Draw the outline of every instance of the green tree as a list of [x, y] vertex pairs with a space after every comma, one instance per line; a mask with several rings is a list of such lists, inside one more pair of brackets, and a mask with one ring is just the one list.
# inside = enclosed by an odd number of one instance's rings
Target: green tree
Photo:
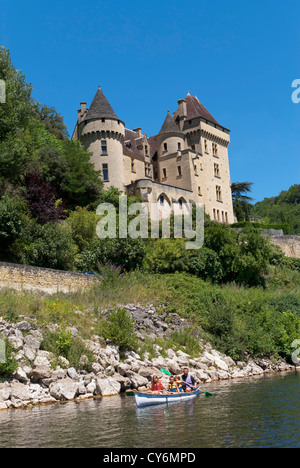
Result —
[[253, 183], [249, 182], [236, 182], [231, 184], [231, 188], [232, 192], [233, 204], [234, 211], [238, 221], [249, 221], [250, 212], [251, 208], [251, 202], [253, 199], [248, 195], [252, 189]]

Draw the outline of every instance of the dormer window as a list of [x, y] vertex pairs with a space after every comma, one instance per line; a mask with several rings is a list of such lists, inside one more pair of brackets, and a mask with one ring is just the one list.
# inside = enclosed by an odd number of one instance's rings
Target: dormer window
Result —
[[148, 145], [145, 145], [145, 155], [148, 156]]

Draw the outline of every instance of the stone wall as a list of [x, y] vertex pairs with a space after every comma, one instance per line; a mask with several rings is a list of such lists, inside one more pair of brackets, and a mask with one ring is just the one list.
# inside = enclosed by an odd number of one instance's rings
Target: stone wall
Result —
[[296, 258], [300, 258], [300, 236], [288, 236], [282, 235], [284, 236], [271, 236], [269, 237], [272, 243], [276, 245], [281, 248], [281, 249], [287, 257]]
[[85, 274], [68, 272], [43, 268], [0, 262], [0, 289], [9, 288], [19, 290], [39, 291], [49, 294], [54, 294], [58, 292], [69, 293], [87, 287], [92, 286], [96, 280], [95, 276]]

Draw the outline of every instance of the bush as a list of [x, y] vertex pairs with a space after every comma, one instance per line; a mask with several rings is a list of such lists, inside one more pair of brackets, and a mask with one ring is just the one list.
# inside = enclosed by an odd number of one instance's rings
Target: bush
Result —
[[11, 255], [14, 256], [16, 262], [31, 265], [62, 270], [72, 270], [77, 248], [72, 238], [71, 230], [63, 224], [58, 224], [48, 223], [42, 226], [32, 219], [24, 228], [20, 237], [13, 245], [11, 249]]
[[189, 267], [189, 251], [185, 247], [185, 242], [181, 239], [167, 239], [163, 238], [150, 241], [146, 259], [147, 266], [152, 273], [172, 273], [176, 271], [188, 271]]
[[210, 249], [204, 247], [199, 250], [198, 256], [191, 257], [189, 272], [205, 280], [211, 280], [214, 282], [220, 281], [223, 276], [223, 271], [221, 263], [217, 253]]
[[[70, 366], [75, 368], [78, 370], [83, 370], [90, 371], [90, 366], [94, 359], [93, 355], [87, 348], [82, 340], [76, 337], [73, 337], [71, 331], [67, 329], [66, 325], [62, 324], [57, 332], [50, 332], [48, 329], [43, 331], [43, 341], [41, 345], [41, 349], [51, 352], [57, 358], [61, 356], [65, 357], [69, 362]], [[57, 363], [56, 361], [53, 363], [54, 367]]]
[[98, 265], [108, 264], [112, 264], [122, 268], [123, 271], [131, 271], [142, 267], [143, 266], [146, 253], [146, 242], [142, 239], [132, 239], [98, 239], [93, 242], [91, 247], [84, 251], [77, 259], [76, 263], [78, 271], [89, 271], [102, 272]]
[[25, 219], [25, 214], [27, 210], [26, 203], [21, 199], [13, 199], [6, 195], [0, 200], [0, 233], [1, 253], [3, 256], [3, 251], [7, 254], [8, 249], [12, 242], [20, 236]]
[[[1, 348], [0, 351], [5, 351], [5, 356], [0, 356], [6, 362], [1, 362], [1, 359], [0, 362], [0, 378], [4, 378], [11, 377], [18, 367], [18, 363], [13, 357], [13, 348], [7, 338], [6, 339], [2, 339], [0, 343]], [[1, 340], [1, 335], [0, 338]]]
[[137, 339], [135, 331], [135, 324], [124, 308], [118, 308], [110, 311], [107, 316], [107, 321], [103, 321], [103, 322], [100, 328], [100, 333], [105, 339], [110, 341], [119, 347], [120, 351], [124, 351], [137, 345]]
[[67, 221], [72, 233], [72, 237], [74, 241], [78, 247], [79, 251], [82, 252], [87, 249], [91, 246], [96, 237], [96, 233], [97, 217], [96, 213], [88, 210], [87, 208], [77, 207], [75, 211], [71, 212], [69, 216]]

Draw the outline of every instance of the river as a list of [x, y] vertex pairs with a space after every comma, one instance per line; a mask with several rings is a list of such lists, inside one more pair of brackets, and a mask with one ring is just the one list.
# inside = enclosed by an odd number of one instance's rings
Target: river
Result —
[[205, 386], [204, 390], [217, 394], [208, 398], [203, 395], [198, 399], [188, 402], [156, 407], [136, 408], [133, 397], [122, 396], [46, 406], [39, 406], [24, 410], [8, 410], [0, 413], [0, 448], [96, 448], [213, 448], [300, 448], [300, 421], [299, 392], [300, 374], [296, 373], [231, 381], [216, 382]]

